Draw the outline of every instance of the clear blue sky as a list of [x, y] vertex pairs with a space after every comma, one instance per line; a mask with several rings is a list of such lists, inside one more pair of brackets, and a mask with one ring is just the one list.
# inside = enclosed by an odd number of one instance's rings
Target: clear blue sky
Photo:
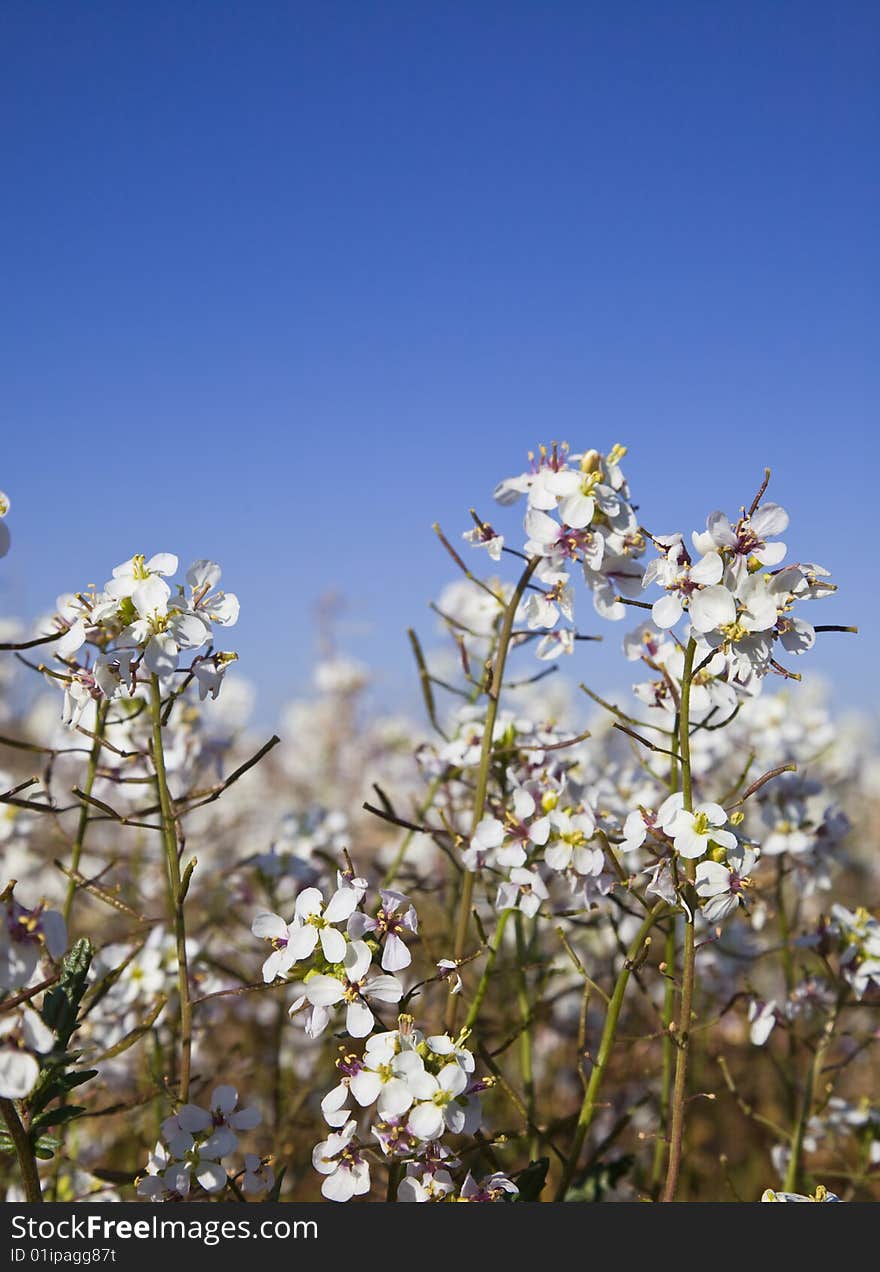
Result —
[[[457, 535], [473, 502], [488, 511], [491, 489], [541, 439], [564, 438], [579, 446], [630, 444], [629, 474], [647, 523], [658, 532], [701, 525], [707, 511], [748, 500], [766, 463], [775, 467], [773, 494], [792, 510], [794, 554], [833, 567], [844, 596], [823, 606], [823, 621], [860, 621], [864, 637], [827, 637], [811, 666], [836, 674], [847, 702], [875, 699], [876, 579], [880, 13], [875, 3], [364, 3], [6, 3], [0, 9], [3, 305], [0, 321], [0, 485], [12, 496], [13, 551], [0, 567], [0, 608], [30, 615], [48, 607], [59, 590], [104, 579], [114, 563], [139, 550], [218, 558], [244, 606], [234, 641], [262, 693], [261, 714], [309, 680], [313, 601], [332, 584], [350, 601], [349, 650], [378, 665], [392, 698], [410, 685], [405, 625], [431, 626], [424, 604], [450, 572], [429, 528], [435, 517]], [[629, 681], [614, 652], [583, 646], [576, 674], [609, 685]]]

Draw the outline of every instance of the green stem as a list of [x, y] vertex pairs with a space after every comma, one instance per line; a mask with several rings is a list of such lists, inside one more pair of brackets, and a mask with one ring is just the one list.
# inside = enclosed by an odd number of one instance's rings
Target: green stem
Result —
[[[103, 742], [104, 725], [106, 720], [107, 704], [103, 702], [98, 705], [93, 741], [89, 756], [87, 771], [83, 786], [83, 793], [87, 796], [91, 795], [95, 780]], [[89, 804], [84, 800], [80, 809], [78, 823], [71, 854], [70, 868], [72, 874], [78, 872], [89, 821]], [[70, 916], [77, 885], [74, 878], [69, 878], [63, 910], [64, 924], [69, 924]]]
[[[664, 1202], [674, 1200], [679, 1178], [684, 1129], [690, 1028], [695, 980], [695, 936], [693, 911], [685, 914], [685, 931], [682, 964], [682, 984], [676, 1041], [677, 1047], [669, 1133], [669, 1154], [666, 1180], [663, 1195]], [[690, 744], [690, 700], [696, 644], [695, 639], [691, 637], [686, 648], [683, 669], [679, 718], [679, 746], [684, 809], [693, 812], [692, 778]], [[687, 882], [692, 885], [695, 879], [696, 863], [689, 859], [686, 863]]]
[[[494, 729], [497, 716], [506, 661], [516, 613], [528, 584], [541, 558], [535, 557], [528, 562], [504, 611], [493, 668], [476, 783], [471, 831], [472, 836], [484, 815], [488, 790]], [[453, 957], [458, 963], [464, 956], [471, 916], [475, 873], [467, 870], [463, 876], [453, 948]], [[450, 989], [446, 1007], [445, 1026], [450, 1033], [454, 1030], [458, 1007], [458, 995], [453, 995]]]
[[[673, 914], [666, 936], [664, 959], [666, 967], [662, 1021], [664, 1029], [662, 1049], [660, 1128], [655, 1141], [651, 1178], [652, 1191], [656, 1197], [660, 1190], [666, 1158], [674, 1067], [674, 1045], [670, 1027], [673, 1023], [675, 1006], [676, 942], [677, 921]], [[670, 795], [679, 789], [679, 762], [680, 710], [676, 710], [673, 733], [670, 744], [671, 756], [668, 786]]]
[[801, 1181], [801, 1167], [805, 1134], [812, 1112], [815, 1091], [820, 1077], [826, 1054], [833, 1038], [841, 1005], [839, 1000], [827, 1021], [807, 1074], [800, 1111], [792, 1136], [791, 1147], [784, 1185], [785, 1191], [796, 1192]]
[[664, 1031], [662, 1047], [661, 1100], [660, 1132], [655, 1141], [652, 1174], [652, 1189], [659, 1189], [665, 1163], [674, 1067], [674, 1045], [670, 1030], [674, 1017], [675, 992], [676, 923], [674, 914], [670, 919], [670, 925], [666, 937], [664, 960], [666, 964], [664, 998], [662, 1016]]
[[398, 1162], [393, 1162], [389, 1164], [386, 1196], [386, 1202], [396, 1202], [398, 1189], [402, 1174], [402, 1164]]
[[577, 1167], [582, 1148], [596, 1109], [598, 1096], [608, 1065], [615, 1040], [618, 1023], [626, 990], [634, 962], [638, 958], [648, 934], [665, 906], [665, 902], [659, 901], [646, 916], [627, 952], [616, 982], [608, 1007], [598, 1053], [579, 1113], [572, 1145], [559, 1182], [554, 1200], [563, 1202]]
[[[517, 997], [522, 1027], [518, 1042], [520, 1071], [528, 1121], [530, 1127], [535, 1125], [535, 1093], [532, 1048], [532, 1018], [525, 967], [527, 960], [527, 944], [525, 939], [524, 916], [518, 910], [515, 915], [515, 925], [517, 952]], [[530, 1146], [530, 1159], [537, 1158], [539, 1150], [537, 1136], [533, 1134]]]
[[501, 912], [496, 922], [496, 926], [489, 944], [486, 962], [474, 997], [472, 1001], [466, 1017], [464, 1028], [470, 1031], [476, 1021], [486, 993], [507, 923], [514, 910], [506, 909]]
[[180, 1065], [179, 1082], [181, 1102], [187, 1103], [189, 1093], [192, 1045], [192, 1012], [187, 961], [185, 921], [177, 840], [176, 821], [172, 798], [168, 787], [164, 756], [162, 728], [162, 703], [158, 677], [154, 675], [152, 679], [151, 711], [152, 725], [152, 750], [161, 815], [162, 832], [169, 886], [169, 904], [173, 919], [175, 933], [180, 1007]]
[[40, 1203], [43, 1199], [36, 1159], [30, 1138], [23, 1125], [13, 1101], [6, 1098], [0, 1098], [0, 1110], [14, 1145], [22, 1178], [26, 1200], [30, 1203]]

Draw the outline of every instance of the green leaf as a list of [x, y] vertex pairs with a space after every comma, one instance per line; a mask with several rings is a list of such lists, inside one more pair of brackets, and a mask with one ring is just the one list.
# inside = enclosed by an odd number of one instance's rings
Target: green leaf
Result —
[[86, 1110], [84, 1106], [62, 1105], [54, 1108], [34, 1119], [31, 1124], [31, 1131], [38, 1131], [44, 1128], [70, 1122], [83, 1114]]
[[38, 1140], [34, 1147], [35, 1156], [43, 1160], [48, 1160], [52, 1158], [59, 1147], [61, 1142], [59, 1138], [48, 1135], [43, 1135]]
[[55, 1033], [59, 1049], [66, 1051], [71, 1036], [75, 1029], [79, 1006], [87, 987], [88, 973], [93, 954], [92, 945], [86, 937], [76, 942], [64, 959], [58, 984], [44, 996], [42, 1015], [45, 1022]]
[[515, 1176], [515, 1181], [519, 1189], [518, 1201], [527, 1202], [537, 1202], [545, 1185], [549, 1164], [549, 1157], [542, 1157], [529, 1163], [529, 1165]]

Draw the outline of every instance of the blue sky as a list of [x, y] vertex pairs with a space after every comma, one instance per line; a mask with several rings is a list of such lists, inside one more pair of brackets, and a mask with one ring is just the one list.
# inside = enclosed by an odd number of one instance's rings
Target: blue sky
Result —
[[[5, 190], [0, 213], [4, 302], [0, 325], [0, 484], [12, 497], [13, 550], [0, 567], [0, 608], [29, 616], [49, 607], [58, 591], [96, 581], [135, 550], [217, 558], [244, 605], [234, 644], [261, 692], [260, 716], [310, 681], [316, 598], [330, 586], [347, 599], [343, 645], [380, 669], [382, 692], [401, 702], [411, 688], [405, 626], [432, 627], [425, 603], [451, 574], [429, 526], [437, 518], [456, 536], [475, 502], [486, 515], [496, 479], [520, 470], [527, 450], [554, 437], [605, 450], [618, 439], [631, 447], [627, 470], [646, 523], [659, 533], [701, 526], [708, 511], [749, 501], [766, 463], [774, 468], [773, 494], [793, 512], [792, 554], [833, 568], [843, 595], [823, 605], [822, 621], [861, 623], [862, 638], [828, 636], [805, 670], [833, 676], [846, 703], [870, 701], [879, 605], [872, 589], [878, 398], [878, 138], [880, 14], [873, 3], [320, 3], [7, 3], [0, 13], [0, 116]], [[581, 647], [576, 674], [602, 686], [629, 682], [616, 651], [619, 628], [606, 627], [606, 648]]]

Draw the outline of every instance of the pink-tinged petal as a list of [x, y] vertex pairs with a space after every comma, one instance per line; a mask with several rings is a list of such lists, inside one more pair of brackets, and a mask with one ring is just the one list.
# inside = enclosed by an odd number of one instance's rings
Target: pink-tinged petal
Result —
[[387, 936], [383, 950], [381, 964], [382, 968], [389, 972], [400, 970], [410, 965], [412, 961], [412, 955], [403, 941], [396, 934], [392, 933]]
[[237, 1138], [229, 1126], [219, 1126], [206, 1141], [199, 1145], [198, 1151], [200, 1158], [218, 1161], [236, 1150], [238, 1143]]
[[349, 937], [353, 940], [362, 938], [368, 932], [375, 931], [378, 925], [375, 919], [356, 910], [348, 919], [346, 930]]

